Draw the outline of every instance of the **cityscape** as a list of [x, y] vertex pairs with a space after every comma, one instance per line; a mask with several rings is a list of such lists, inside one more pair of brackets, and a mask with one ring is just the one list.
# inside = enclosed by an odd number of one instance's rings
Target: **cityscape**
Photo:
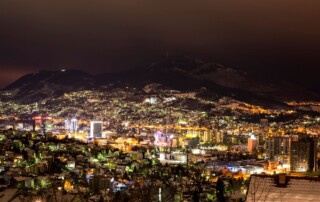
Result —
[[302, 6], [296, 1], [289, 2], [249, 1], [240, 2], [231, 0], [227, 2], [205, 1], [166, 2], [134, 1], [91, 1], [44, 2], [37, 0], [23, 1], [0, 1], [0, 146], [0, 202], [227, 202], [287, 202], [320, 201], [320, 128], [319, 41], [320, 31], [318, 27], [320, 16], [315, 2]]
[[[46, 96], [35, 101], [19, 98], [19, 90], [38, 82], [49, 86], [47, 78], [57, 79], [65, 74], [78, 75], [76, 70], [61, 70], [57, 72], [47, 72], [44, 78], [40, 78], [41, 72], [31, 75], [29, 84], [23, 77], [2, 91], [0, 128], [1, 148], [2, 195], [6, 200], [37, 201], [244, 201], [259, 201], [271, 197], [277, 200], [281, 197], [292, 197], [293, 193], [286, 189], [286, 193], [277, 186], [291, 187], [299, 197], [309, 196], [316, 190], [299, 188], [301, 185], [314, 187], [314, 183], [320, 183], [318, 170], [319, 162], [318, 136], [320, 129], [319, 102], [287, 102], [286, 107], [275, 106], [270, 107], [253, 105], [230, 97], [209, 98], [200, 92], [205, 90], [191, 91], [171, 89], [154, 82], [139, 89], [131, 86], [103, 86], [99, 88], [66, 92], [58, 96]], [[262, 184], [263, 189], [255, 186], [252, 182]], [[36, 76], [40, 81], [33, 81]], [[260, 179], [271, 179], [266, 181]]]

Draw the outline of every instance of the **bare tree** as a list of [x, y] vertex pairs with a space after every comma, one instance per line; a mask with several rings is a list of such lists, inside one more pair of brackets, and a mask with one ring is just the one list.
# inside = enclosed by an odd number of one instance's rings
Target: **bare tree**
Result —
[[266, 201], [269, 195], [271, 188], [268, 183], [265, 183], [265, 181], [267, 177], [263, 176], [259, 176], [252, 175], [250, 178], [249, 188], [248, 189], [248, 195], [252, 196], [251, 197], [252, 202]]

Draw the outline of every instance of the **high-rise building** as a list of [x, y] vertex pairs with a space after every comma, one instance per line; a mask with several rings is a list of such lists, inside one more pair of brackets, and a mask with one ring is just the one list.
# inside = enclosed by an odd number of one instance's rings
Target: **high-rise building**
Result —
[[100, 138], [102, 137], [103, 125], [103, 121], [91, 121], [90, 128], [90, 137], [93, 138]]
[[39, 131], [43, 128], [42, 117], [40, 116], [37, 116], [33, 117], [33, 130], [35, 131]]
[[269, 160], [273, 161], [277, 161], [281, 162], [285, 164], [290, 164], [290, 170], [294, 172], [298, 172], [315, 171], [318, 169], [317, 164], [317, 145], [318, 141], [317, 138], [312, 137], [307, 135], [282, 135], [284, 136], [269, 137], [266, 142], [267, 142], [267, 151]]
[[252, 153], [253, 152], [257, 149], [258, 144], [257, 143], [257, 138], [253, 135], [252, 134], [250, 138], [248, 138], [248, 152]]
[[[271, 137], [267, 138], [266, 142], [267, 144], [267, 151], [268, 159], [272, 161], [279, 161], [283, 162], [284, 161], [280, 159], [287, 157], [290, 153], [290, 139], [288, 135], [282, 135], [284, 136], [279, 136]], [[290, 162], [285, 162], [288, 163]]]
[[76, 118], [72, 118], [71, 120], [70, 127], [70, 131], [73, 132], [77, 132], [78, 128], [78, 120]]
[[69, 131], [70, 130], [71, 122], [69, 119], [67, 119], [63, 122], [65, 123], [65, 130]]
[[290, 139], [290, 170], [296, 172], [317, 171], [318, 168], [317, 163], [317, 146], [318, 142], [317, 138], [305, 135], [292, 135]]

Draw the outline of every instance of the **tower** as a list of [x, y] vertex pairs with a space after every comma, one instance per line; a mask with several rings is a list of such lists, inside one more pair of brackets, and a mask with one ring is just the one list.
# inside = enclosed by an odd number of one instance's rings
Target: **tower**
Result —
[[290, 139], [290, 170], [296, 172], [316, 171], [318, 169], [317, 164], [317, 145], [318, 141], [317, 138], [305, 135], [292, 135]]
[[272, 161], [280, 161], [286, 164], [289, 164], [290, 143], [290, 139], [288, 135], [282, 135], [284, 136], [279, 136], [271, 137], [267, 138], [267, 151], [268, 159]]
[[248, 138], [248, 152], [252, 153], [253, 152], [256, 150], [258, 145], [257, 144], [257, 138], [253, 135], [252, 134], [250, 138]]
[[43, 130], [43, 121], [41, 116], [36, 116], [32, 118], [33, 120], [33, 131], [41, 131], [42, 128]]
[[102, 137], [103, 121], [91, 121], [90, 126], [90, 137], [93, 138], [100, 138]]
[[65, 130], [69, 131], [71, 126], [71, 121], [68, 119], [66, 119], [64, 123], [65, 123]]
[[78, 120], [76, 118], [72, 118], [71, 120], [70, 127], [70, 131], [76, 133], [78, 129]]

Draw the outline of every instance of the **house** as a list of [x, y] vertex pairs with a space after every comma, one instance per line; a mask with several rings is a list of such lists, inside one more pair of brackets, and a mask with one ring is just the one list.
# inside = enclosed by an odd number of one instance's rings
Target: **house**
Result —
[[292, 202], [311, 201], [319, 201], [320, 195], [320, 178], [309, 177], [305, 177], [287, 176], [284, 174], [277, 175], [251, 175], [249, 186], [246, 199], [247, 202], [267, 202], [288, 201]]

